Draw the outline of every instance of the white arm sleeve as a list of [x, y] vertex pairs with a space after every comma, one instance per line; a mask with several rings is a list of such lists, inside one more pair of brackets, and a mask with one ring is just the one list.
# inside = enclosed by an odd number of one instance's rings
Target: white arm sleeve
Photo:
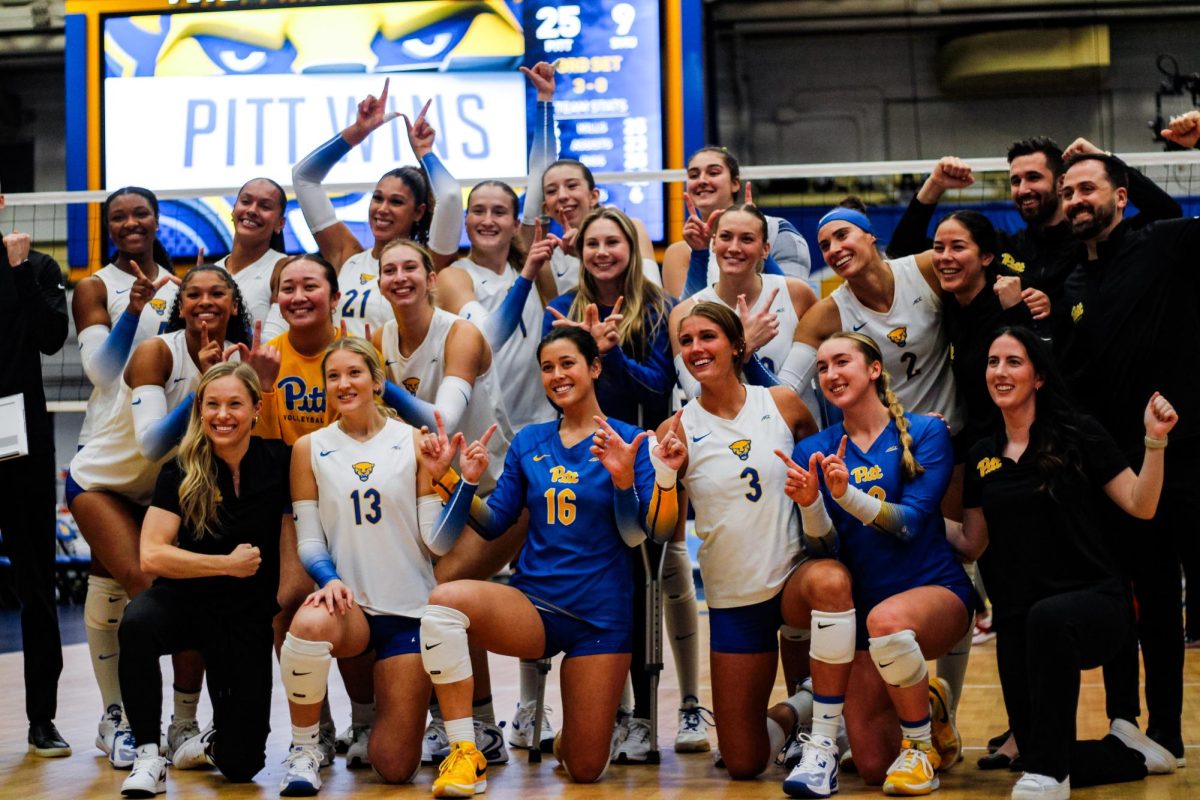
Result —
[[267, 342], [287, 331], [289, 327], [280, 310], [278, 303], [271, 303], [269, 311], [263, 325], [262, 336], [262, 341]]
[[778, 376], [781, 382], [800, 394], [804, 388], [810, 386], [817, 369], [817, 350], [806, 343], [793, 342], [788, 354], [778, 372]]
[[463, 379], [453, 376], [446, 376], [438, 388], [434, 403], [436, 410], [440, 413], [444, 425], [447, 431], [454, 432], [459, 430], [459, 425], [470, 401], [472, 393], [472, 385]]
[[111, 330], [108, 325], [98, 324], [87, 327], [77, 334], [77, 339], [80, 350], [81, 363], [85, 373], [94, 386], [106, 385], [114, 379], [106, 368], [110, 365], [100, 363], [104, 360], [98, 359], [97, 354], [108, 339]]
[[166, 392], [163, 386], [151, 384], [137, 387], [132, 390], [132, 401], [131, 406], [136, 440], [141, 451], [145, 454], [152, 450], [155, 424], [168, 415]]
[[678, 383], [684, 394], [687, 400], [694, 400], [700, 393], [701, 388], [699, 383], [691, 374], [688, 370], [681, 354], [674, 357], [674, 364]]

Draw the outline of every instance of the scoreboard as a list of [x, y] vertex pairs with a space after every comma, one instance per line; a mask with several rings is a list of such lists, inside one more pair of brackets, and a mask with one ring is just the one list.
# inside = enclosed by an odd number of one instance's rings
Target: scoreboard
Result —
[[[385, 76], [391, 79], [390, 103], [410, 117], [431, 97], [430, 121], [438, 131], [437, 152], [455, 177], [465, 180], [524, 176], [532, 129], [535, 93], [516, 68], [543, 60], [555, 63], [558, 77], [555, 101], [559, 155], [576, 158], [596, 172], [657, 171], [664, 167], [664, 140], [679, 133], [664, 128], [664, 31], [660, 0], [479, 0], [415, 0], [408, 2], [362, 2], [358, 0], [67, 0], [68, 189], [111, 189], [134, 183], [159, 191], [233, 187], [259, 175], [290, 184], [290, 165], [353, 121], [357, 100], [381, 90]], [[161, 238], [175, 258], [192, 258], [201, 246], [215, 259], [232, 246], [231, 195], [164, 201]], [[330, 172], [330, 184], [371, 183], [393, 166], [414, 162], [401, 119], [377, 131]], [[664, 200], [661, 182], [600, 185], [602, 201], [643, 220], [655, 240], [665, 238]], [[98, 252], [87, 243], [105, 240], [95, 211], [72, 210], [71, 228], [85, 227], [93, 235], [70, 235], [69, 261], [74, 268], [108, 260], [107, 244]], [[334, 197], [339, 216], [369, 245], [366, 193]], [[290, 251], [316, 248], [294, 201], [288, 208], [285, 240]]]

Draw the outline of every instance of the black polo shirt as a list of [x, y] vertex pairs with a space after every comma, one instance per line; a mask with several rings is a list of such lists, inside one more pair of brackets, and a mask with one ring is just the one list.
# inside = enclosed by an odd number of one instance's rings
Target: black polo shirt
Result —
[[1061, 469], [1056, 472], [1053, 494], [1041, 489], [1044, 480], [1036, 462], [1038, 432], [1036, 425], [1028, 447], [1016, 463], [1002, 455], [1007, 440], [1002, 431], [974, 444], [967, 459], [964, 486], [964, 508], [982, 508], [988, 527], [989, 543], [979, 563], [997, 620], [1022, 615], [1038, 600], [1066, 592], [1090, 589], [1119, 593], [1123, 591], [1115, 550], [1100, 525], [1100, 515], [1109, 504], [1102, 487], [1129, 466], [1113, 440], [1092, 417], [1078, 416], [1078, 444], [1082, 470]]
[[1097, 259], [1088, 261], [1085, 249], [1079, 250], [1080, 266], [1073, 271], [1065, 288], [1064, 311], [1070, 315], [1074, 331], [1059, 357], [1077, 404], [1097, 418], [1132, 463], [1140, 463], [1143, 444], [1145, 407], [1154, 391], [1160, 391], [1179, 412], [1179, 421], [1171, 433], [1171, 441], [1188, 440], [1200, 434], [1200, 372], [1189, 362], [1200, 346], [1200, 218], [1158, 221], [1135, 231], [1126, 221], [1119, 224], [1106, 240], [1097, 244]]
[[[279, 579], [279, 547], [282, 516], [291, 511], [289, 469], [291, 449], [280, 440], [265, 440], [254, 435], [240, 465], [240, 495], [234, 491], [231, 471], [224, 461], [217, 459], [219, 500], [215, 532], [200, 539], [186, 522], [180, 524], [177, 544], [182, 549], [206, 555], [227, 555], [242, 543], [258, 546], [263, 560], [256, 574], [248, 578], [222, 576], [182, 579], [160, 577], [155, 582], [180, 586], [204, 595], [205, 601], [222, 606], [261, 611], [271, 617], [278, 611], [276, 599]], [[161, 469], [151, 504], [181, 517], [179, 489], [185, 475], [174, 458]]]

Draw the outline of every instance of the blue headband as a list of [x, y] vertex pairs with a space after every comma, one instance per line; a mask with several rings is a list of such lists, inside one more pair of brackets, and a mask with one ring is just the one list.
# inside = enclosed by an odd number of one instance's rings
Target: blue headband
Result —
[[848, 208], [839, 207], [829, 212], [820, 219], [818, 225], [818, 229], [833, 221], [846, 221], [858, 227], [871, 235], [875, 235], [869, 219], [866, 215], [859, 211]]

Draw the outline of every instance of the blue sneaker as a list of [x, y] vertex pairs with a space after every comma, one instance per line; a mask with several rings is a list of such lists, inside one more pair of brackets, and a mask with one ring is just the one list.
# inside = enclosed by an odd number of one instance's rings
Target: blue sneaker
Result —
[[791, 797], [814, 798], [828, 798], [838, 791], [838, 769], [839, 763], [837, 747], [834, 741], [826, 737], [799, 732], [796, 737], [801, 749], [800, 758], [783, 784], [784, 792]]

